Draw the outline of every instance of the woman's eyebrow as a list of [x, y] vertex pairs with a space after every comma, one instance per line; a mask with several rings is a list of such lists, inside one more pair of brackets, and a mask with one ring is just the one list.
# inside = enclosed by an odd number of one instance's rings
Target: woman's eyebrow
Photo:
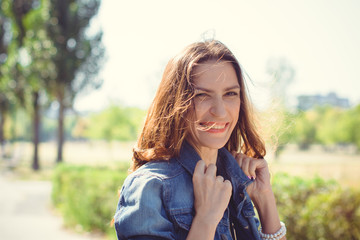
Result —
[[240, 89], [240, 86], [238, 85], [234, 85], [234, 86], [226, 88], [225, 91], [233, 90], [237, 89]]
[[[196, 87], [195, 85], [194, 89], [197, 91], [211, 92], [215, 92], [213, 90], [204, 88], [202, 87]], [[223, 90], [227, 91], [231, 90], [240, 89], [240, 86], [238, 85], [233, 85], [235, 86], [228, 87], [225, 89]]]

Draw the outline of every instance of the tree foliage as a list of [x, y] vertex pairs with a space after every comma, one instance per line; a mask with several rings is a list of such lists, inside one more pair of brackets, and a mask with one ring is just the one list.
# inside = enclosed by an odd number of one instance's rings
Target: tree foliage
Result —
[[100, 30], [94, 34], [90, 34], [87, 30], [91, 20], [97, 13], [100, 4], [100, 0], [50, 0], [49, 14], [51, 17], [46, 26], [46, 32], [57, 50], [52, 59], [55, 65], [56, 70], [55, 85], [53, 92], [59, 104], [58, 125], [58, 147], [57, 162], [62, 162], [62, 151], [64, 139], [64, 113], [67, 108], [71, 107], [76, 94], [88, 87], [98, 88], [103, 83], [98, 76], [104, 54], [104, 49], [101, 42], [102, 36], [102, 31]]
[[7, 17], [5, 15], [2, 9], [2, 6], [0, 6], [0, 149], [0, 156], [4, 154], [3, 148], [5, 139], [4, 134], [5, 118], [6, 114], [8, 111], [10, 103], [9, 98], [7, 91], [5, 91], [7, 83], [7, 82], [4, 75], [4, 65], [6, 61], [7, 57], [8, 47], [8, 43], [6, 39]]
[[360, 150], [360, 130], [358, 126], [360, 126], [360, 104], [354, 107], [349, 109], [343, 109], [329, 106], [319, 107], [306, 111], [302, 111], [295, 113], [287, 113], [286, 118], [278, 128], [278, 132], [283, 131], [283, 134], [279, 134], [279, 141], [280, 145], [288, 143], [297, 143], [304, 150], [312, 144], [321, 144], [327, 146], [338, 144], [353, 144]]
[[85, 137], [92, 139], [104, 139], [108, 141], [116, 140], [123, 141], [135, 140], [139, 133], [140, 128], [142, 125], [145, 115], [145, 111], [137, 108], [129, 107], [121, 107], [114, 105], [109, 107], [100, 113], [94, 114], [90, 117], [86, 127], [83, 133]]
[[[32, 116], [32, 123], [34, 150], [34, 169], [38, 168], [37, 146], [40, 140], [40, 121], [44, 104], [56, 99], [59, 103], [58, 132], [59, 141], [58, 148], [58, 161], [62, 160], [62, 146], [64, 139], [64, 117], [66, 109], [72, 107], [72, 103], [76, 95], [89, 87], [98, 88], [102, 82], [97, 74], [100, 69], [105, 50], [101, 43], [102, 31], [92, 32], [88, 31], [89, 24], [99, 9], [100, 0], [0, 0], [0, 6], [0, 143], [4, 143], [4, 132], [9, 132], [3, 130], [3, 126], [11, 126], [15, 129], [17, 108], [21, 106]], [[5, 120], [10, 118], [5, 115], [13, 116], [12, 123], [6, 125]], [[13, 138], [18, 138], [14, 134]]]
[[14, 85], [14, 93], [17, 101], [23, 107], [27, 108], [32, 116], [32, 139], [34, 147], [33, 162], [33, 167], [35, 170], [39, 169], [38, 148], [40, 134], [41, 104], [39, 99], [49, 93], [51, 79], [55, 76], [54, 65], [51, 59], [51, 55], [55, 53], [54, 48], [47, 37], [44, 26], [48, 19], [47, 13], [49, 5], [47, 1], [31, 0], [18, 0], [8, 1], [3, 2], [2, 7], [9, 17], [11, 24], [11, 39], [7, 63], [8, 67], [8, 77], [12, 80], [8, 81]]

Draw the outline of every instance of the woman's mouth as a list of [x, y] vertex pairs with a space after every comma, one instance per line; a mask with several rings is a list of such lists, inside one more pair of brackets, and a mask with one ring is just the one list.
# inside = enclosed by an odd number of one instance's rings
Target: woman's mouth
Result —
[[208, 122], [201, 122], [199, 123], [200, 127], [200, 130], [203, 131], [214, 133], [217, 133], [224, 132], [227, 127], [229, 124], [230, 123], [226, 123]]

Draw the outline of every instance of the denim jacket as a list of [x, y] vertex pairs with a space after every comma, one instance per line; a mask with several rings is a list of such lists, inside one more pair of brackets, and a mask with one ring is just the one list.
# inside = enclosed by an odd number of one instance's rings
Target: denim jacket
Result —
[[[196, 164], [200, 157], [190, 144], [184, 142], [178, 158], [173, 158], [168, 161], [152, 161], [147, 163], [126, 178], [122, 188], [118, 205], [115, 215], [115, 227], [118, 239], [174, 239], [179, 240], [186, 239], [192, 223], [193, 218], [195, 214], [194, 207], [194, 198], [192, 177]], [[218, 174], [231, 181], [233, 190], [231, 200], [222, 218], [217, 227], [214, 239], [218, 240], [243, 239], [249, 240], [253, 239], [260, 240], [258, 229], [259, 222], [255, 217], [254, 209], [251, 201], [246, 191], [246, 186], [252, 182], [243, 172], [232, 155], [225, 148], [219, 149], [217, 164]]]

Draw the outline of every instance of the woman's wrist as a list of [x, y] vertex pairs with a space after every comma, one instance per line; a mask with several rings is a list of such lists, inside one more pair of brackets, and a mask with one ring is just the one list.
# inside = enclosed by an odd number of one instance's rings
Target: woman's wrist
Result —
[[281, 228], [280, 221], [276, 205], [276, 202], [275, 197], [271, 189], [268, 191], [263, 192], [260, 194], [254, 194], [254, 198], [252, 200], [257, 210], [259, 215], [262, 228], [263, 233], [275, 233]]
[[198, 239], [205, 239], [203, 240], [210, 239], [214, 239], [215, 234], [216, 230], [217, 224], [212, 221], [209, 221], [208, 218], [197, 215], [195, 215], [194, 219], [193, 219], [191, 227], [188, 235], [187, 240]]
[[262, 228], [261, 227], [259, 231], [261, 239], [266, 240], [280, 240], [285, 239], [286, 234], [287, 230], [285, 225], [282, 221], [281, 223], [280, 221], [281, 227], [277, 232], [270, 234], [266, 234], [262, 232]]

